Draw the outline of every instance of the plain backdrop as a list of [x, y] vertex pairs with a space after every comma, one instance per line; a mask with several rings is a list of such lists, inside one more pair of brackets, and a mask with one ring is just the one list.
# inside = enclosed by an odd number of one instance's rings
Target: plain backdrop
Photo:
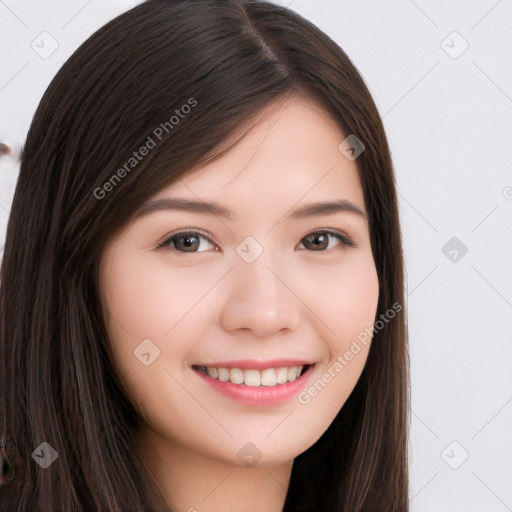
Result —
[[[368, 85], [383, 118], [396, 169], [406, 256], [412, 399], [411, 430], [411, 512], [512, 512], [512, 271], [512, 0], [432, 0], [284, 0], [280, 1], [317, 24], [347, 52]], [[43, 2], [24, 0], [0, 0], [0, 140], [8, 140], [16, 149], [22, 145], [35, 110], [46, 87], [61, 65], [87, 37], [109, 20], [140, 2], [125, 0], [47, 0]], [[0, 157], [0, 243], [2, 247], [18, 170], [16, 159]]]

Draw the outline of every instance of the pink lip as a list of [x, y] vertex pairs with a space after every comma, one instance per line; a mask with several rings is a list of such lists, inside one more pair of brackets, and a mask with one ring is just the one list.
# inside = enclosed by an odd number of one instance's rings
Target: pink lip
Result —
[[[275, 406], [286, 402], [292, 397], [296, 395], [306, 384], [312, 374], [314, 364], [311, 364], [307, 370], [299, 377], [295, 381], [270, 387], [260, 386], [261, 387], [249, 386], [242, 384], [235, 384], [228, 381], [224, 382], [212, 378], [196, 369], [195, 372], [198, 375], [207, 383], [220, 393], [244, 405], [256, 407]], [[300, 366], [300, 364], [279, 364], [275, 366], [271, 366], [266, 363], [262, 368], [285, 366]], [[257, 367], [249, 365], [245, 367], [257, 369]], [[231, 366], [229, 367], [243, 368], [239, 366]], [[220, 364], [219, 367], [228, 367]]]
[[220, 368], [256, 369], [260, 370], [268, 368], [290, 367], [295, 366], [304, 366], [312, 364], [312, 362], [298, 359], [286, 359], [276, 359], [264, 361], [258, 360], [249, 360], [249, 359], [237, 361], [230, 361], [201, 364], [200, 366]]

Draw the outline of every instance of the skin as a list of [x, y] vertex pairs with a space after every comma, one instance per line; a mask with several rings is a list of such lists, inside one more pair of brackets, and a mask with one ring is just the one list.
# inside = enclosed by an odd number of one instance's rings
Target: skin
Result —
[[[305, 405], [294, 396], [285, 405], [262, 407], [242, 405], [212, 389], [190, 366], [196, 364], [245, 359], [267, 360], [282, 357], [300, 357], [316, 363], [307, 387], [331, 370], [338, 356], [345, 354], [358, 334], [374, 323], [379, 290], [366, 216], [346, 211], [295, 220], [285, 218], [289, 211], [309, 203], [345, 199], [364, 211], [364, 198], [355, 161], [350, 161], [337, 148], [345, 136], [323, 108], [311, 101], [295, 95], [266, 109], [240, 142], [216, 161], [194, 170], [150, 199], [177, 197], [217, 202], [233, 211], [237, 219], [227, 220], [215, 215], [179, 210], [154, 211], [134, 220], [106, 246], [101, 263], [100, 290], [116, 368], [126, 392], [145, 419], [146, 429], [138, 433], [137, 449], [160, 486], [172, 511], [224, 512], [274, 512], [282, 509], [294, 458], [315, 443], [332, 422], [353, 389], [363, 369], [370, 344], [365, 346]], [[158, 243], [168, 235], [184, 229], [212, 238], [199, 238], [188, 252], [180, 238], [157, 250]], [[250, 265], [235, 250], [247, 236], [252, 236], [264, 250]], [[151, 339], [161, 354], [147, 367], [133, 353], [144, 339]], [[248, 468], [236, 453], [250, 441], [262, 454], [257, 464]], [[349, 237], [358, 247], [350, 247], [331, 235], [316, 241], [305, 237], [323, 229], [336, 229]]]

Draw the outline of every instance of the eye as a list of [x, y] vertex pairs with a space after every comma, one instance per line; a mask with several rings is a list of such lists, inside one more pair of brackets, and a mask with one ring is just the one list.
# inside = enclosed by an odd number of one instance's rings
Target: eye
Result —
[[[181, 231], [183, 232], [174, 233], [168, 236], [157, 245], [157, 249], [165, 248], [175, 252], [190, 253], [204, 252], [208, 250], [208, 243], [214, 247], [214, 251], [220, 250], [209, 237], [196, 231]], [[303, 238], [300, 245], [304, 248], [318, 252], [324, 252], [329, 249], [332, 249], [332, 238], [346, 246], [358, 247], [348, 236], [340, 232], [332, 230], [321, 230], [310, 234]]]
[[330, 238], [334, 237], [339, 242], [346, 246], [357, 247], [355, 243], [348, 237], [341, 232], [330, 230], [324, 230], [320, 231], [317, 231], [308, 235], [302, 239], [302, 245], [306, 247], [306, 249], [311, 249], [317, 252], [322, 252], [333, 247], [330, 244]]
[[[204, 252], [205, 248], [209, 244], [214, 245], [212, 241], [207, 237], [198, 232], [192, 231], [181, 232], [172, 234], [164, 239], [163, 241], [158, 244], [157, 248], [167, 248], [176, 252], [192, 253], [199, 252]], [[201, 243], [203, 241], [206, 243]]]

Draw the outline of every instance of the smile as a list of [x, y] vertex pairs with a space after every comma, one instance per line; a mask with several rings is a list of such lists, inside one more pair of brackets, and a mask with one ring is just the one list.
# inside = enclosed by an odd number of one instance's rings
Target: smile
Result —
[[230, 382], [234, 384], [257, 387], [262, 386], [272, 387], [294, 381], [306, 371], [309, 365], [271, 368], [267, 368], [262, 370], [254, 369], [231, 368], [199, 366], [195, 367], [198, 371], [222, 382]]
[[266, 364], [248, 361], [215, 366], [205, 365], [193, 365], [192, 368], [197, 376], [211, 388], [228, 398], [246, 406], [257, 407], [277, 406], [289, 402], [304, 388], [312, 375], [315, 364], [309, 364], [302, 361], [278, 361]]

